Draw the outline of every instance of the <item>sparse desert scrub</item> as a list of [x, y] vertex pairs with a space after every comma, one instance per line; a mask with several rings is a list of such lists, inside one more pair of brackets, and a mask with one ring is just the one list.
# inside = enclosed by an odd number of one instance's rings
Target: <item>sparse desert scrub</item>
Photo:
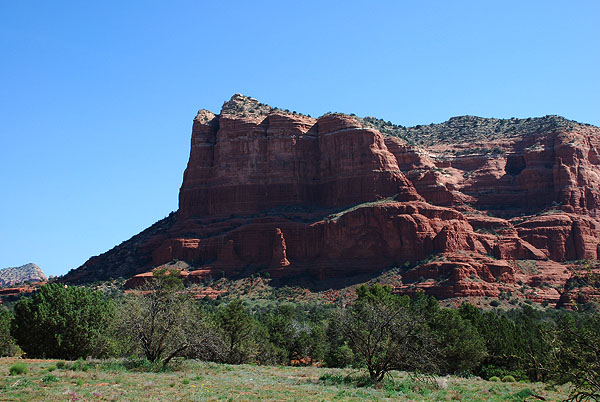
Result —
[[28, 368], [26, 364], [18, 362], [13, 364], [9, 367], [9, 374], [12, 375], [16, 375], [25, 374], [28, 372]]
[[[115, 361], [92, 360], [87, 362], [90, 367], [87, 371], [75, 371], [64, 368], [53, 371], [51, 378], [47, 371], [48, 366], [56, 362], [45, 360], [25, 360], [13, 358], [1, 358], [0, 363], [0, 401], [65, 401], [69, 400], [92, 401], [107, 401], [116, 400], [139, 401], [177, 400], [192, 401], [280, 401], [284, 400], [305, 401], [458, 401], [466, 402], [485, 401], [524, 401], [528, 396], [537, 395], [551, 401], [562, 401], [569, 393], [569, 386], [548, 387], [543, 383], [513, 383], [491, 382], [476, 378], [440, 377], [443, 381], [422, 384], [407, 373], [395, 371], [377, 386], [368, 385], [369, 381], [361, 381], [366, 373], [353, 369], [320, 368], [312, 366], [303, 367], [243, 365], [230, 365], [187, 360], [173, 366], [174, 370], [158, 373], [126, 370]], [[10, 377], [8, 368], [16, 362], [26, 363], [29, 368], [28, 373]], [[67, 362], [66, 367], [72, 367], [74, 362]]]

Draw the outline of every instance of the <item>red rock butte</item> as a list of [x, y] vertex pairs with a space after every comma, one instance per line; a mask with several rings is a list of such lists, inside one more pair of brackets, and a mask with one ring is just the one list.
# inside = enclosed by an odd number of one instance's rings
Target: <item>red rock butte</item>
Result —
[[326, 114], [318, 119], [265, 105], [254, 99], [237, 94], [224, 104], [219, 115], [201, 109], [193, 121], [190, 156], [179, 195], [179, 210], [134, 237], [63, 276], [63, 281], [78, 283], [139, 275], [177, 259], [192, 265], [187, 279], [269, 273], [272, 278], [306, 277], [318, 281], [380, 272], [391, 267], [407, 267], [397, 291], [409, 293], [421, 288], [438, 297], [497, 296], [525, 283], [533, 289], [529, 297], [535, 301], [564, 302], [574, 295], [568, 284], [578, 275], [573, 260], [598, 260], [600, 225], [600, 128], [552, 116], [524, 119], [490, 119], [467, 116], [453, 118], [444, 123], [412, 127], [397, 126], [382, 120], [339, 114]]

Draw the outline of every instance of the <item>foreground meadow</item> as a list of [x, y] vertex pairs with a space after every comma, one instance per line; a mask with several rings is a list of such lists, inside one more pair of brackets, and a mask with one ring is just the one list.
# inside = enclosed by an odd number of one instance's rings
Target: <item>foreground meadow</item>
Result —
[[[348, 383], [348, 378], [360, 378], [360, 372], [352, 369], [334, 369], [310, 367], [231, 365], [191, 361], [186, 361], [176, 364], [173, 371], [157, 373], [140, 371], [134, 368], [127, 369], [121, 362], [102, 361], [82, 362], [65, 362], [54, 360], [40, 360], [9, 358], [0, 358], [0, 400], [5, 401], [393, 401], [513, 401], [540, 400], [536, 395], [550, 401], [561, 401], [568, 393], [568, 387], [554, 387], [541, 383], [505, 383], [455, 377], [437, 378], [437, 386], [420, 386], [403, 373], [393, 373], [393, 381], [388, 380], [379, 386], [358, 386]], [[26, 368], [26, 372], [10, 374], [10, 369], [16, 364]]]

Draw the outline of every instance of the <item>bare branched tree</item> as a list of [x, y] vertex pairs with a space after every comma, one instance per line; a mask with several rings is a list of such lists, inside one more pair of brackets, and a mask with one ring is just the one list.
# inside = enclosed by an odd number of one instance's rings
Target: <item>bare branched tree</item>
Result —
[[565, 402], [600, 402], [600, 316], [596, 314], [583, 321], [574, 325], [563, 327], [563, 336], [565, 339], [562, 350], [563, 356], [563, 360], [566, 361], [566, 368], [563, 373], [565, 379], [570, 381], [573, 385], [573, 389], [569, 397]]
[[432, 373], [438, 371], [439, 351], [425, 324], [405, 306], [398, 297], [391, 294], [390, 288], [377, 285], [369, 287], [363, 285], [357, 290], [358, 298], [354, 304], [341, 312], [339, 319], [344, 333], [349, 340], [354, 353], [362, 357], [367, 367], [371, 381], [379, 383], [390, 370], [403, 370], [424, 373]]
[[199, 312], [190, 296], [182, 291], [184, 286], [178, 276], [178, 271], [173, 272], [163, 270], [154, 272], [154, 277], [136, 292], [125, 297], [119, 308], [117, 324], [117, 329], [122, 336], [143, 353], [149, 361], [162, 363], [165, 367], [174, 357], [184, 355], [191, 347], [197, 347], [199, 339], [195, 336], [200, 321]]

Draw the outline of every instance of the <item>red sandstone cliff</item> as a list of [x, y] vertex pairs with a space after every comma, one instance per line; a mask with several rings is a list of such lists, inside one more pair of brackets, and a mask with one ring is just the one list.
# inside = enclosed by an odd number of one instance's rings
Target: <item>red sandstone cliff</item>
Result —
[[[107, 253], [94, 258], [65, 276], [65, 281], [79, 282], [140, 274], [173, 260], [184, 260], [204, 275], [242, 275], [268, 271], [273, 277], [290, 278], [307, 274], [318, 280], [380, 271], [393, 266], [408, 265], [414, 268], [404, 274], [400, 292], [420, 287], [440, 297], [483, 295], [494, 296], [524, 280], [533, 283], [547, 271], [555, 290], [533, 299], [559, 301], [561, 289], [573, 274], [564, 264], [567, 260], [598, 259], [600, 227], [600, 129], [552, 116], [523, 120], [503, 120], [462, 117], [437, 125], [406, 128], [340, 114], [329, 114], [317, 119], [272, 108], [244, 96], [234, 95], [218, 115], [201, 109], [193, 123], [190, 155], [179, 197], [179, 211]], [[522, 273], [514, 261], [537, 261], [543, 272]], [[443, 257], [441, 262], [418, 264], [433, 254]]]
[[236, 94], [218, 117], [202, 109], [194, 120], [190, 158], [181, 188], [179, 216], [183, 218], [239, 214], [255, 214], [269, 209], [288, 206], [314, 206], [322, 208], [350, 205], [398, 194], [406, 201], [420, 198], [399, 169], [395, 157], [387, 149], [382, 135], [375, 130], [362, 128], [359, 122], [349, 116], [339, 115], [327, 115], [317, 120], [309, 117], [274, 111], [258, 111], [241, 115], [234, 106], [247, 100]]

